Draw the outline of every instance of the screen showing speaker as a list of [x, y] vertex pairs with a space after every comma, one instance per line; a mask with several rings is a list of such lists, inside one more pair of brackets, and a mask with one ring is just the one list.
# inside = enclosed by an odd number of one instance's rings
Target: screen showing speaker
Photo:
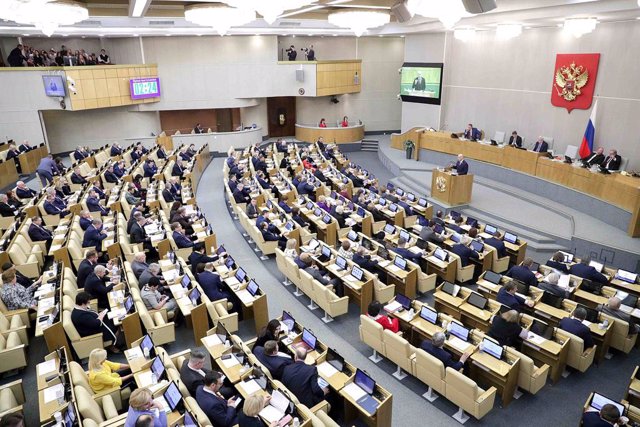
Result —
[[401, 69], [401, 89], [400, 94], [403, 102], [410, 102], [440, 105], [441, 98], [443, 67], [443, 63], [404, 63]]

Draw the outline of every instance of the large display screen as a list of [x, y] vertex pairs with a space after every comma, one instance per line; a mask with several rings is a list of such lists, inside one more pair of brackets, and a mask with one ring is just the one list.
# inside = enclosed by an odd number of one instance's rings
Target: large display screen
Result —
[[443, 63], [404, 63], [401, 70], [401, 91], [400, 93], [402, 101], [440, 105], [441, 100]]
[[140, 99], [156, 97], [160, 97], [160, 85], [159, 78], [155, 77], [149, 78], [138, 78], [130, 79], [130, 90], [132, 99]]
[[42, 75], [46, 96], [53, 97], [65, 97], [65, 88], [64, 81], [62, 76], [54, 75]]

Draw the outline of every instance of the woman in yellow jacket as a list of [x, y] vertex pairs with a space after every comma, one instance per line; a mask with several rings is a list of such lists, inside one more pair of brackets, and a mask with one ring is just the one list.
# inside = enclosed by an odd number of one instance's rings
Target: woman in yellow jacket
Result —
[[95, 349], [90, 353], [88, 365], [89, 370], [88, 374], [90, 387], [97, 393], [110, 388], [119, 387], [127, 387], [136, 384], [132, 381], [128, 381], [134, 378], [129, 369], [129, 365], [125, 364], [111, 362], [107, 360], [107, 352], [103, 349]]

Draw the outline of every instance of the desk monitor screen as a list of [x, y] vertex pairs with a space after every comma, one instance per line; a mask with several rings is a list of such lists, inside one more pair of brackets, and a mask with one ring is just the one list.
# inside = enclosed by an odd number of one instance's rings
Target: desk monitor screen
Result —
[[331, 223], [331, 216], [329, 214], [325, 214], [323, 218], [323, 222], [325, 222], [327, 224]]
[[407, 199], [412, 202], [415, 201], [416, 197], [413, 193], [407, 193]]
[[251, 279], [247, 286], [247, 290], [252, 296], [256, 296], [259, 290], [259, 287], [255, 280]]
[[306, 207], [308, 210], [312, 210], [313, 208], [313, 202], [309, 201], [308, 203], [307, 201]]
[[394, 259], [394, 265], [402, 270], [405, 270], [407, 265], [407, 260], [398, 255], [396, 255]]
[[292, 221], [287, 221], [285, 225], [285, 229], [288, 231], [291, 231], [294, 227], [294, 225]]
[[125, 311], [127, 313], [129, 313], [133, 307], [134, 306], [134, 302], [132, 296], [128, 296], [124, 303]]
[[197, 306], [199, 303], [200, 302], [201, 294], [198, 288], [193, 288], [189, 295], [189, 297], [193, 305], [193, 306]]
[[314, 212], [313, 213], [316, 217], [320, 217], [322, 213], [322, 210], [319, 208], [315, 208]]
[[443, 63], [424, 63], [404, 62], [401, 71], [401, 79], [400, 96], [403, 102], [421, 103], [426, 104], [440, 105], [441, 101], [442, 80], [443, 72]]
[[357, 215], [359, 215], [361, 217], [365, 217], [366, 215], [365, 211], [362, 207], [358, 207], [357, 211]]
[[382, 198], [381, 197], [378, 201], [378, 204], [382, 205], [380, 206], [385, 206], [387, 202], [386, 199]]
[[589, 406], [599, 411], [607, 404], [612, 404], [618, 409], [621, 416], [625, 414], [627, 408], [622, 403], [615, 401], [603, 395], [594, 392]]
[[552, 338], [554, 329], [544, 322], [537, 319], [534, 319], [530, 329], [531, 332], [548, 340]]
[[[181, 283], [182, 287], [186, 289], [190, 287], [191, 281], [190, 277], [186, 274], [184, 274], [181, 280]], [[241, 270], [240, 268], [239, 270]]]
[[354, 242], [356, 242], [358, 238], [358, 235], [356, 231], [352, 230], [350, 230], [347, 235], [348, 239]]
[[370, 240], [365, 238], [363, 238], [361, 242], [361, 244], [366, 250], [371, 251], [373, 248], [373, 246]]
[[77, 421], [77, 415], [75, 411], [75, 407], [71, 402], [67, 407], [67, 409], [64, 418], [64, 426], [67, 427], [71, 427], [79, 425]]
[[272, 209], [273, 205], [274, 204], [270, 201], [272, 200], [267, 200], [267, 203], [266, 204], [269, 209]]
[[399, 235], [399, 237], [405, 239], [406, 242], [408, 242], [411, 240], [410, 233], [405, 230], [400, 230]]
[[311, 350], [315, 350], [317, 341], [317, 339], [313, 333], [309, 330], [306, 328], [303, 329], [302, 337], [302, 341], [308, 345], [311, 349]]
[[376, 382], [367, 374], [363, 371], [361, 369], [357, 368], [354, 380], [354, 383], [364, 390], [367, 394], [372, 395], [375, 389]]
[[352, 268], [351, 275], [355, 278], [360, 281], [362, 281], [364, 273], [363, 274], [363, 270], [356, 265], [355, 264]]
[[444, 232], [444, 228], [443, 226], [439, 224], [435, 224], [434, 229], [435, 233], [440, 234], [442, 234]]
[[540, 264], [536, 262], [531, 262], [533, 263], [529, 266], [529, 270], [534, 273], [538, 272], [538, 270], [540, 266]]
[[282, 323], [284, 323], [290, 331], [293, 331], [295, 326], [295, 320], [292, 315], [288, 312], [287, 311], [283, 311], [282, 316]]
[[177, 385], [173, 382], [171, 382], [163, 394], [164, 397], [168, 404], [171, 411], [174, 412], [182, 400], [183, 397]]
[[384, 228], [384, 232], [388, 234], [394, 234], [396, 230], [394, 225], [388, 224], [386, 224]]
[[196, 419], [189, 411], [185, 412], [183, 421], [184, 427], [198, 427], [199, 424], [197, 423]]
[[562, 305], [563, 298], [546, 291], [543, 291], [543, 296], [542, 294], [541, 302], [556, 308], [560, 308]]
[[502, 358], [503, 354], [504, 348], [495, 341], [491, 339], [485, 337], [482, 342], [482, 350], [499, 360]]
[[246, 273], [243, 268], [238, 268], [235, 274], [235, 277], [237, 281], [243, 283], [246, 277]]
[[563, 262], [568, 263], [574, 262], [573, 261], [574, 255], [570, 253], [565, 253], [567, 252], [560, 251], [564, 257], [564, 258]]
[[618, 269], [615, 275], [616, 279], [624, 281], [628, 283], [633, 284], [637, 281], [638, 275], [638, 274], [627, 271], [620, 269]]
[[587, 313], [585, 320], [592, 323], [598, 323], [599, 312], [596, 310], [588, 307], [582, 304], [577, 304], [578, 307], [582, 307]]
[[516, 244], [518, 239], [517, 236], [511, 233], [505, 231], [504, 240], [512, 244]]
[[421, 318], [433, 324], [437, 324], [438, 313], [436, 311], [425, 305], [424, 304], [421, 308], [420, 315]]
[[453, 320], [450, 324], [450, 333], [462, 340], [466, 342], [467, 342], [469, 333], [469, 330], [467, 329], [459, 323]]
[[411, 299], [408, 297], [400, 293], [397, 293], [395, 297], [395, 301], [399, 303], [405, 310], [409, 310], [411, 307]]
[[434, 256], [438, 259], [444, 262], [446, 262], [448, 258], [448, 253], [444, 250], [440, 248], [436, 248], [435, 253], [434, 251]]
[[394, 189], [394, 185], [390, 182], [389, 181], [386, 185], [386, 187], [388, 190], [392, 190]]
[[397, 188], [395, 192], [396, 192], [397, 195], [402, 196], [405, 194], [404, 190], [400, 189], [402, 188]]
[[339, 268], [343, 270], [346, 269], [346, 265], [347, 265], [346, 259], [340, 256], [339, 255], [336, 259], [336, 264]]
[[230, 256], [228, 256], [225, 262], [225, 266], [229, 269], [232, 269], [235, 264], [235, 263], [234, 259]]
[[471, 248], [475, 251], [479, 253], [482, 253], [484, 249], [484, 243], [474, 240], [471, 243]]
[[460, 235], [456, 233], [455, 233], [451, 235], [451, 240], [456, 243], [459, 243], [460, 241]]
[[589, 264], [589, 266], [594, 267], [596, 271], [601, 272], [603, 271], [604, 265], [595, 261], [590, 261]]
[[497, 230], [497, 228], [495, 226], [487, 224], [486, 226], [485, 224], [484, 232], [488, 234], [493, 235]]
[[156, 375], [157, 381], [160, 381], [162, 379], [165, 372], [165, 367], [160, 358], [161, 357], [155, 357], [155, 358], [152, 363], [151, 367], [151, 371]]
[[459, 212], [452, 210], [449, 214], [451, 218], [455, 219], [461, 216], [461, 214]]
[[144, 355], [146, 349], [148, 350], [150, 357], [155, 357], [155, 350], [153, 342], [150, 336], [146, 334], [140, 344], [140, 347]]
[[488, 281], [494, 284], [499, 284], [501, 280], [502, 277], [503, 276], [491, 270], [487, 270], [484, 276], [484, 280]]
[[466, 224], [472, 227], [475, 227], [477, 223], [477, 220], [471, 217], [467, 217]]
[[416, 245], [419, 249], [424, 250], [428, 250], [428, 242], [420, 238], [419, 237], [416, 241]]
[[423, 198], [421, 198], [418, 200], [418, 204], [422, 207], [426, 207], [427, 205], [427, 200]]
[[477, 308], [483, 310], [485, 307], [487, 303], [487, 299], [475, 292], [471, 292], [467, 301], [468, 303]]
[[326, 361], [337, 370], [341, 373], [344, 369], [344, 357], [343, 357], [335, 350], [331, 348], [329, 348], [327, 352]]
[[220, 256], [221, 254], [226, 252], [225, 246], [221, 245], [217, 248], [216, 253], [216, 255]]
[[329, 258], [331, 257], [331, 250], [328, 246], [324, 245], [322, 245], [321, 254], [326, 257]]
[[342, 181], [344, 184], [348, 184], [349, 180], [347, 177], [344, 177], [343, 176]]
[[394, 203], [391, 203], [389, 206], [389, 210], [395, 213], [398, 209], [398, 205]]

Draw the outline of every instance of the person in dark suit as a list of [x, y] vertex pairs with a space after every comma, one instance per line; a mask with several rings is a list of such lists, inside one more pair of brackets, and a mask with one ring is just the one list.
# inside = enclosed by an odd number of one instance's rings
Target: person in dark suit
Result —
[[120, 162], [116, 162], [113, 166], [113, 173], [117, 176], [115, 177], [121, 178], [124, 176], [126, 168], [125, 163], [122, 161], [118, 161]]
[[206, 375], [212, 371], [204, 367], [205, 366], [207, 355], [201, 350], [196, 348], [191, 350], [189, 359], [184, 361], [180, 369], [180, 379], [188, 390], [191, 396], [195, 396], [198, 387], [204, 385], [204, 379]]
[[82, 175], [79, 167], [76, 167], [70, 177], [72, 183], [75, 184], [83, 185], [87, 183], [88, 182], [86, 178]]
[[606, 304], [599, 304], [596, 309], [612, 317], [623, 321], [628, 323], [629, 327], [628, 334], [633, 335], [640, 333], [640, 321], [637, 317], [633, 317], [621, 309], [622, 300], [615, 296], [609, 298]]
[[167, 159], [168, 156], [164, 146], [159, 146], [158, 150], [156, 152], [156, 157], [161, 160], [163, 160]]
[[585, 319], [587, 314], [585, 309], [581, 307], [577, 307], [574, 311], [571, 317], [564, 317], [559, 323], [559, 328], [579, 337], [583, 340], [585, 350], [595, 346], [589, 327], [582, 323]]
[[253, 352], [257, 358], [270, 372], [274, 379], [279, 380], [282, 378], [282, 374], [285, 367], [293, 363], [293, 360], [289, 357], [279, 353], [278, 344], [274, 339], [266, 342], [263, 347], [257, 347]]
[[496, 230], [492, 237], [484, 239], [484, 243], [495, 248], [497, 252], [498, 258], [502, 258], [508, 256], [505, 244], [502, 240], [502, 236], [500, 232]]
[[15, 144], [10, 144], [8, 149], [6, 158], [7, 160], [14, 159], [17, 171], [20, 175], [22, 171], [18, 156], [22, 153], [16, 148]]
[[423, 240], [427, 242], [431, 242], [437, 244], [441, 243], [445, 240], [444, 237], [438, 234], [434, 231], [435, 222], [431, 219], [427, 225], [423, 226], [420, 232], [419, 237]]
[[250, 203], [247, 204], [246, 211], [248, 218], [253, 219], [257, 218], [258, 216], [258, 212], [257, 199], [251, 199]]
[[149, 178], [153, 177], [157, 172], [158, 171], [157, 167], [152, 159], [147, 159], [143, 165], [144, 177]]
[[89, 275], [94, 272], [94, 268], [98, 265], [98, 253], [93, 249], [87, 251], [85, 258], [81, 262], [78, 268], [78, 272], [76, 281], [78, 288], [84, 288], [86, 280]]
[[195, 277], [197, 272], [197, 268], [199, 264], [204, 264], [217, 261], [219, 258], [219, 256], [215, 254], [209, 257], [206, 253], [206, 248], [204, 242], [197, 242], [194, 246], [193, 251], [188, 258], [188, 262], [191, 267], [191, 270]]
[[201, 123], [197, 123], [194, 128], [194, 133], [196, 134], [200, 134], [204, 133], [204, 130], [200, 124]]
[[302, 227], [305, 227], [309, 225], [304, 219], [302, 215], [301, 216], [300, 208], [296, 207], [295, 207], [291, 209], [291, 214], [292, 220]]
[[627, 425], [627, 421], [622, 418], [620, 412], [616, 406], [612, 404], [606, 404], [598, 411], [589, 409], [583, 413], [582, 420], [582, 427], [604, 427], [623, 426]]
[[471, 238], [465, 235], [462, 235], [460, 243], [453, 245], [451, 251], [460, 257], [462, 267], [465, 267], [469, 265], [472, 259], [479, 259], [479, 254], [468, 246], [471, 242]]
[[99, 313], [92, 311], [89, 304], [92, 297], [88, 292], [80, 292], [76, 295], [75, 302], [75, 306], [71, 313], [71, 320], [78, 333], [81, 337], [85, 337], [100, 333], [103, 335], [103, 341], [111, 341], [114, 343], [106, 349], [114, 353], [120, 353], [120, 350], [116, 347], [117, 335], [116, 329], [111, 320], [106, 318], [107, 310], [102, 311]]
[[603, 284], [608, 284], [608, 279], [604, 275], [600, 273], [593, 267], [589, 265], [590, 259], [587, 257], [582, 258], [580, 263], [575, 264], [570, 267], [569, 272], [570, 274], [595, 282]]
[[177, 177], [182, 177], [184, 173], [184, 169], [182, 168], [181, 161], [178, 159], [177, 158], [172, 168], [172, 176]]
[[481, 138], [481, 132], [470, 123], [469, 123], [466, 128], [463, 135], [464, 138], [470, 140], [477, 140]]
[[186, 235], [193, 235], [194, 231], [192, 224], [192, 218], [186, 212], [186, 208], [183, 206], [178, 208], [170, 218], [170, 223], [176, 223], [176, 222], [180, 224], [184, 230]]
[[551, 259], [546, 262], [546, 265], [564, 274], [569, 274], [569, 267], [564, 261], [564, 255], [559, 251], [553, 254]]
[[407, 242], [402, 236], [398, 240], [397, 247], [393, 249], [394, 252], [406, 259], [416, 262], [424, 255], [424, 252], [421, 250], [415, 252], [410, 250], [406, 248]]
[[119, 182], [119, 178], [118, 177], [114, 172], [114, 166], [110, 165], [104, 173], [104, 177], [106, 182], [110, 183], [114, 183], [114, 184]]
[[16, 184], [16, 191], [15, 189], [16, 196], [20, 198], [20, 199], [24, 199], [31, 198], [37, 195], [36, 191], [30, 188], [22, 181], [18, 181]]
[[521, 265], [516, 265], [510, 268], [506, 275], [506, 276], [520, 281], [530, 286], [536, 286], [537, 282], [537, 279], [535, 275], [530, 269], [531, 265], [533, 264], [533, 260], [530, 258], [525, 258]]
[[90, 294], [90, 295], [98, 300], [98, 307], [102, 309], [109, 308], [108, 293], [112, 291], [115, 285], [115, 284], [106, 285], [107, 279], [106, 275], [107, 269], [102, 265], [95, 265], [93, 272], [88, 275], [84, 284], [84, 291]]
[[110, 156], [115, 157], [113, 156], [118, 156], [122, 154], [122, 147], [116, 142], [114, 142], [110, 149]]
[[53, 239], [53, 233], [47, 229], [43, 227], [41, 217], [36, 216], [32, 218], [32, 222], [29, 227], [28, 234], [32, 242], [45, 241], [49, 246]]
[[92, 217], [89, 211], [85, 210], [84, 210], [80, 212], [79, 217], [79, 224], [82, 230], [85, 231], [92, 223], [93, 218]]
[[15, 216], [15, 212], [14, 214], [15, 209], [8, 203], [8, 198], [6, 194], [0, 194], [0, 215], [3, 217], [11, 217]]
[[522, 147], [522, 138], [516, 133], [518, 132], [514, 130], [509, 140], [508, 144], [515, 147], [520, 148]]
[[184, 230], [180, 224], [180, 223], [175, 222], [171, 224], [172, 236], [178, 248], [184, 248], [193, 247], [194, 243], [185, 235]]
[[130, 153], [131, 159], [131, 163], [134, 163], [138, 161], [142, 157], [144, 153], [142, 151], [141, 147], [137, 147]]
[[91, 212], [99, 212], [103, 216], [108, 215], [109, 211], [109, 208], [105, 208], [101, 206], [99, 200], [98, 195], [93, 189], [89, 191], [89, 195], [86, 200], [87, 209]]
[[236, 398], [225, 399], [219, 391], [223, 385], [223, 377], [219, 372], [213, 371], [206, 374], [204, 378], [204, 384], [197, 387], [196, 392], [196, 401], [200, 407], [215, 427], [231, 427], [237, 424], [236, 406], [238, 402]]
[[262, 222], [259, 228], [262, 236], [265, 241], [265, 242], [272, 241], [278, 241], [280, 240], [280, 236], [279, 236], [275, 233], [269, 230], [269, 224], [265, 221], [266, 222]]
[[546, 153], [548, 150], [548, 144], [541, 135], [536, 142], [534, 146], [532, 151]]
[[537, 287], [542, 290], [562, 298], [569, 298], [571, 295], [571, 290], [566, 290], [559, 286], [558, 287], [558, 283], [560, 275], [554, 272], [547, 275], [544, 280], [538, 283]]
[[323, 401], [325, 396], [329, 392], [328, 388], [322, 388], [318, 383], [318, 374], [316, 366], [309, 365], [305, 364], [306, 350], [302, 348], [296, 348], [294, 363], [288, 365], [284, 367], [282, 375], [282, 382], [298, 399], [302, 404], [310, 408]]
[[299, 183], [296, 188], [297, 190], [299, 195], [308, 195], [311, 199], [314, 194], [315, 190], [314, 186], [308, 183], [306, 177], [302, 177]]
[[621, 163], [621, 156], [617, 155], [617, 150], [611, 149], [608, 156], [604, 159], [600, 165], [602, 168], [611, 171], [615, 171], [619, 170]]
[[88, 227], [84, 234], [83, 239], [83, 247], [95, 247], [96, 251], [99, 252], [102, 250], [102, 242], [107, 236], [106, 231], [103, 230], [102, 220], [98, 218], [93, 220], [91, 226]]
[[433, 336], [431, 340], [423, 340], [420, 348], [432, 356], [440, 360], [444, 364], [445, 368], [448, 367], [457, 370], [463, 369], [465, 361], [470, 357], [471, 353], [468, 351], [462, 354], [459, 361], [455, 361], [450, 353], [443, 348], [446, 338], [445, 334], [442, 332], [436, 332]]
[[528, 335], [528, 331], [521, 327], [518, 322], [519, 315], [516, 310], [510, 310], [501, 314], [493, 316], [488, 334], [492, 338], [496, 339], [501, 346], [515, 346], [518, 342], [520, 338], [525, 339]]
[[457, 158], [457, 162], [453, 165], [451, 167], [456, 170], [458, 175], [467, 175], [469, 167], [468, 164], [464, 158], [463, 154], [458, 154]]
[[162, 191], [162, 196], [167, 203], [171, 203], [176, 201], [176, 199], [168, 187], [165, 187]]
[[581, 159], [585, 167], [590, 167], [594, 165], [599, 165], [604, 161], [605, 157], [603, 153], [604, 152], [604, 148], [603, 147], [599, 147], [596, 151], [585, 157]]
[[204, 270], [199, 274], [197, 276], [198, 282], [210, 301], [218, 301], [224, 299], [233, 304], [229, 311], [234, 312], [238, 312], [238, 307], [231, 301], [235, 300], [231, 296], [229, 292], [223, 290], [223, 287], [220, 275], [214, 272], [214, 264], [210, 262], [205, 264]]
[[89, 155], [82, 147], [77, 147], [75, 151], [73, 153], [76, 161], [80, 161], [90, 156]]
[[251, 198], [250, 197], [245, 190], [244, 184], [240, 183], [239, 182], [236, 188], [236, 189], [233, 193], [233, 197], [236, 203], [249, 203], [249, 202]]
[[55, 194], [48, 194], [45, 201], [43, 206], [46, 213], [50, 215], [58, 215], [62, 218], [69, 215], [69, 211], [63, 208], [61, 208], [55, 205]]
[[495, 299], [502, 304], [514, 310], [521, 311], [526, 306], [531, 308], [534, 304], [533, 300], [528, 300], [516, 294], [517, 292], [517, 284], [513, 281], [511, 281], [502, 286]]
[[192, 156], [186, 147], [183, 146], [180, 151], [179, 154], [180, 161], [181, 160], [187, 162], [188, 162], [191, 160]]
[[31, 146], [29, 142], [25, 140], [19, 147], [20, 152], [22, 153], [27, 152], [33, 149], [34, 147]]
[[143, 243], [143, 246], [146, 242], [150, 242], [150, 238], [144, 229], [144, 227], [147, 222], [146, 218], [144, 217], [142, 213], [138, 211], [134, 215], [135, 220], [132, 225], [129, 231], [130, 238], [130, 242], [134, 244]]
[[169, 192], [173, 195], [174, 200], [181, 200], [182, 198], [182, 186], [181, 186], [178, 178], [176, 177], [171, 177], [165, 188], [168, 188]]
[[421, 72], [418, 72], [418, 74], [415, 78], [412, 83], [412, 90], [417, 91], [424, 91], [426, 88], [426, 81]]

